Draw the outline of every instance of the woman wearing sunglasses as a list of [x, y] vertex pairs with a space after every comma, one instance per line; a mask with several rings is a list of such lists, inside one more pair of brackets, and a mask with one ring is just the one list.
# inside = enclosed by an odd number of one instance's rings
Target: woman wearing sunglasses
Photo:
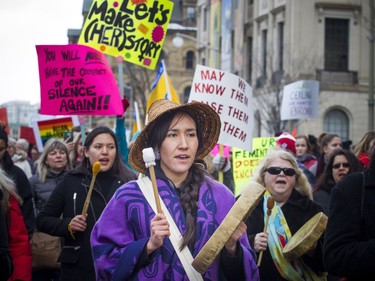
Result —
[[343, 149], [338, 149], [332, 153], [331, 157], [326, 166], [324, 172], [319, 179], [314, 189], [313, 197], [315, 201], [321, 205], [325, 214], [328, 216], [329, 212], [329, 208], [331, 200], [331, 193], [332, 189], [339, 181], [350, 173], [362, 171], [362, 166], [360, 162], [356, 156], [351, 152], [347, 150]]
[[[311, 200], [312, 196], [311, 189], [306, 177], [298, 166], [294, 156], [283, 149], [270, 151], [260, 164], [254, 177], [255, 180], [267, 188], [264, 198], [260, 201], [246, 222], [249, 240], [253, 248], [258, 254], [263, 251], [263, 257], [259, 269], [261, 280], [321, 280], [324, 270], [322, 258], [322, 242], [319, 240], [315, 248], [304, 255], [299, 260], [292, 262], [287, 261], [282, 252], [283, 248], [291, 238], [309, 219], [322, 210], [320, 206]], [[275, 203], [268, 221], [267, 231], [263, 232], [267, 214], [267, 201], [271, 195], [274, 199]]]

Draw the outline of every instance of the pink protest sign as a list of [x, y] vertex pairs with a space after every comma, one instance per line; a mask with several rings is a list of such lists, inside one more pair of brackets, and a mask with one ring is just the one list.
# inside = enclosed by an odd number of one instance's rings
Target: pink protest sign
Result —
[[40, 113], [50, 115], [119, 115], [123, 114], [123, 108], [120, 93], [114, 76], [104, 54], [90, 47], [74, 44], [69, 45], [42, 45], [36, 46], [38, 57], [39, 71], [41, 94], [41, 106]]
[[[223, 155], [228, 158], [230, 153], [230, 147], [228, 146], [223, 145]], [[216, 144], [212, 151], [211, 152], [212, 155], [215, 156], [219, 153], [220, 153], [220, 149], [219, 144]]]

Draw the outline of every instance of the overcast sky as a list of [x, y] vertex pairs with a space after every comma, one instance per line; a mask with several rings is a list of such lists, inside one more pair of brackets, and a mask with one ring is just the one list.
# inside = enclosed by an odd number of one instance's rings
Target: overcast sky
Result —
[[0, 105], [6, 102], [16, 100], [22, 100], [29, 101], [33, 104], [40, 103], [40, 95], [38, 65], [35, 45], [64, 45], [68, 43], [67, 32], [69, 28], [78, 29], [82, 27], [83, 19], [82, 12], [83, 0], [0, 0]]

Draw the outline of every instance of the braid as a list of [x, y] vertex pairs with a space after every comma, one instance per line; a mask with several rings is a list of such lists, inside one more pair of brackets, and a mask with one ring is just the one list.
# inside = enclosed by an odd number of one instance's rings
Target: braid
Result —
[[205, 173], [203, 168], [198, 165], [193, 165], [190, 169], [187, 177], [180, 187], [181, 193], [180, 201], [185, 213], [186, 217], [186, 221], [187, 227], [183, 235], [183, 241], [181, 247], [182, 250], [185, 246], [193, 246], [195, 241], [195, 237], [196, 221], [198, 205], [197, 205], [199, 193], [199, 188], [201, 183], [205, 181]]

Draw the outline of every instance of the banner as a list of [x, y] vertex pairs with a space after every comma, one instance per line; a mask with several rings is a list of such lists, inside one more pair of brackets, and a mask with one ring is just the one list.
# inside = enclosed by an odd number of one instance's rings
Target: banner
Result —
[[45, 142], [54, 137], [59, 138], [63, 140], [64, 132], [71, 131], [74, 126], [79, 126], [77, 115], [73, 117], [57, 118], [48, 120], [44, 120], [38, 121], [34, 123], [33, 128], [35, 138], [39, 153], [42, 152]]
[[116, 57], [121, 56], [125, 60], [130, 62], [150, 69], [154, 69], [159, 58], [166, 35], [167, 29], [172, 13], [174, 4], [172, 1], [142, 0], [135, 1], [123, 0], [94, 0], [86, 19], [81, 32], [78, 43], [83, 45], [87, 45], [104, 53]]
[[206, 67], [201, 65], [197, 65], [189, 98], [189, 102], [198, 101], [208, 104], [220, 115], [221, 121], [221, 131], [218, 143], [232, 147], [240, 148], [251, 152], [252, 141], [252, 137], [254, 122], [253, 113], [252, 90], [251, 86], [243, 79], [231, 73], [212, 68]]
[[124, 111], [119, 90], [117, 84], [116, 80], [106, 59], [105, 55], [89, 47], [74, 44], [70, 45], [44, 45], [36, 46], [38, 57], [41, 94], [41, 104], [40, 113], [50, 115], [122, 115]]
[[0, 108], [0, 125], [5, 126], [5, 130], [9, 136], [9, 134], [10, 134], [8, 118], [7, 113], [7, 108], [3, 107], [5, 108]]
[[36, 142], [33, 129], [32, 127], [24, 126], [20, 126], [20, 138], [22, 138], [26, 139], [29, 143], [30, 144], [35, 145], [36, 143]]
[[276, 147], [276, 138], [273, 137], [269, 138], [254, 138], [252, 144], [253, 149], [251, 153], [237, 148], [232, 148], [232, 158], [233, 176], [235, 184], [235, 194], [239, 195], [244, 185], [255, 179], [253, 179], [253, 175], [258, 166], [259, 163], [264, 157], [268, 152], [268, 149]]
[[168, 99], [180, 105], [180, 101], [178, 96], [176, 92], [171, 83], [171, 81], [167, 73], [167, 71], [163, 61], [160, 62], [160, 63], [158, 72], [152, 85], [151, 92], [147, 103], [146, 112], [147, 113], [151, 104], [157, 100], [162, 99]]
[[301, 80], [285, 86], [283, 92], [283, 98], [281, 108], [281, 120], [305, 119], [309, 119], [318, 118], [319, 116], [318, 105], [319, 107], [319, 82], [310, 80], [306, 81]]

